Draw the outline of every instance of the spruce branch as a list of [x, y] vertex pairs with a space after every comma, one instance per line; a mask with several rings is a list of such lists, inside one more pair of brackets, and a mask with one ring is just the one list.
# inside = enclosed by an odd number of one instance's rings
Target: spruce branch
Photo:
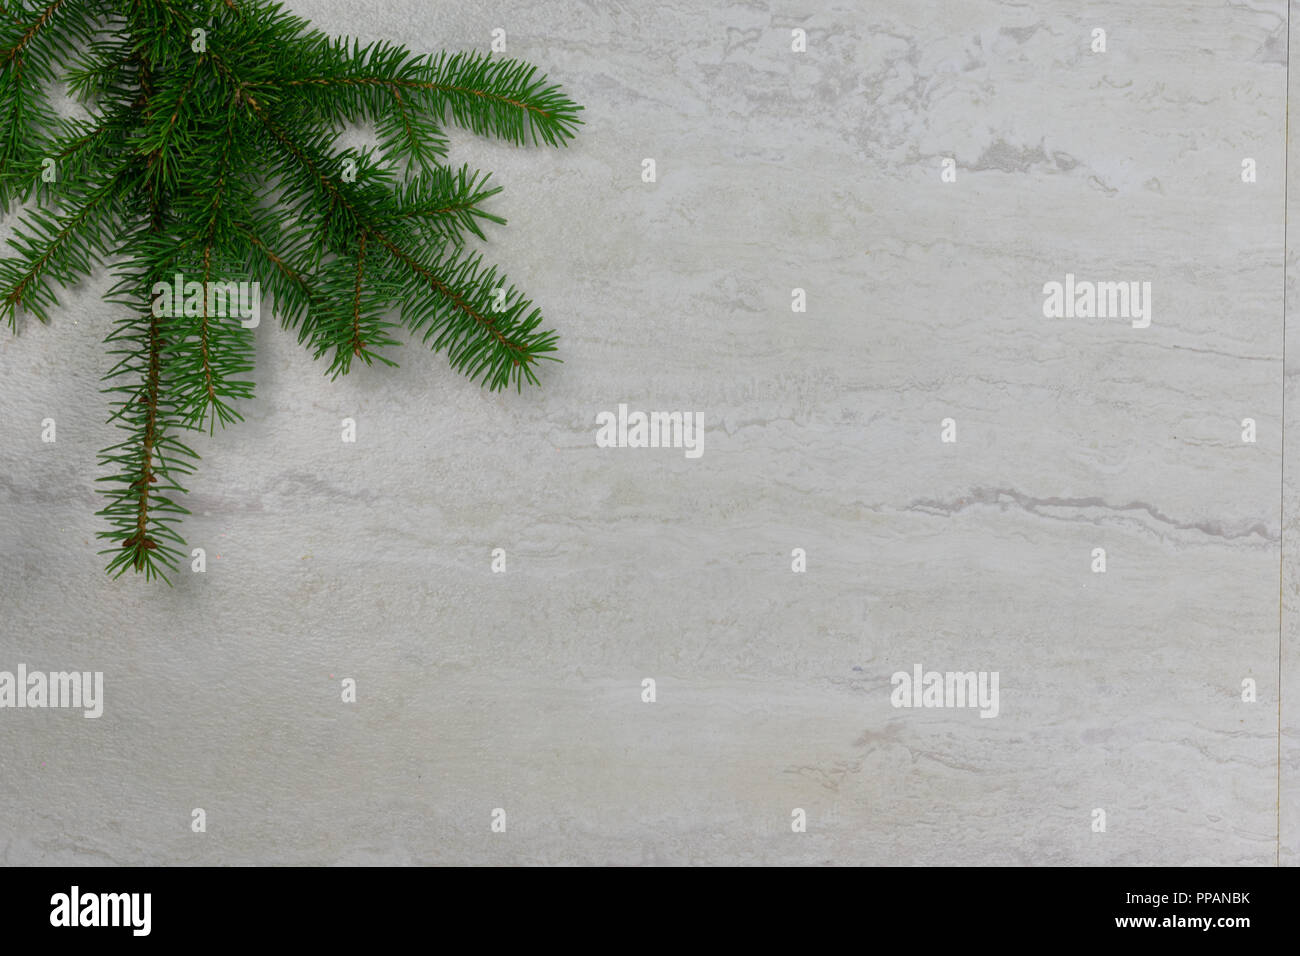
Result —
[[7, 212], [13, 198], [10, 167], [28, 168], [47, 155], [47, 132], [60, 124], [49, 102], [48, 88], [57, 78], [58, 68], [92, 38], [94, 29], [95, 4], [90, 0], [51, 0], [43, 5], [17, 4], [8, 22], [0, 22], [0, 133], [0, 211]]
[[374, 236], [405, 275], [401, 312], [404, 323], [437, 351], [446, 351], [453, 369], [498, 391], [514, 383], [518, 391], [525, 379], [532, 385], [539, 384], [532, 365], [539, 359], [553, 360], [557, 336], [551, 331], [538, 331], [543, 316], [512, 286], [507, 287], [505, 275], [498, 276], [496, 266], [483, 270], [481, 254], [458, 257], [455, 253], [424, 259], [405, 251], [379, 232]]
[[[325, 171], [338, 165], [339, 156], [327, 160], [323, 154], [329, 143], [304, 144], [296, 141], [252, 98], [248, 103], [271, 134], [267, 145], [279, 151], [287, 164], [286, 175], [299, 174], [328, 204], [330, 222], [342, 222], [345, 230], [363, 230], [389, 254], [405, 293], [401, 306], [403, 320], [413, 332], [423, 332], [423, 340], [439, 352], [445, 350], [453, 368], [497, 391], [513, 383], [519, 390], [524, 380], [538, 385], [532, 363], [554, 351], [556, 336], [551, 332], [537, 332], [542, 314], [510, 286], [500, 307], [496, 304], [506, 281], [495, 269], [481, 270], [481, 256], [457, 260], [453, 254], [423, 263], [410, 249], [414, 244], [390, 236], [349, 185]], [[337, 344], [331, 373], [346, 369], [350, 359], [340, 358]], [[325, 336], [337, 335], [336, 329], [326, 327]], [[318, 343], [317, 356], [327, 350]], [[403, 215], [389, 224], [410, 218]]]
[[481, 239], [487, 239], [479, 224], [480, 220], [505, 225], [505, 219], [484, 209], [481, 203], [502, 191], [502, 187], [486, 187], [491, 175], [471, 172], [466, 164], [457, 171], [441, 166], [408, 182], [398, 199], [397, 218], [413, 221], [427, 241], [433, 244], [448, 238], [460, 244], [466, 231]]
[[47, 155], [39, 161], [24, 165], [17, 161], [5, 168], [5, 181], [0, 183], [0, 210], [8, 210], [3, 198], [7, 195], [21, 204], [37, 192], [40, 204], [58, 205], [62, 197], [54, 184], [43, 180], [44, 159], [52, 159], [57, 175], [79, 182], [91, 176], [98, 165], [109, 161], [114, 153], [120, 153], [120, 140], [115, 137], [108, 122], [104, 121], [59, 118], [57, 125], [61, 132], [47, 143]]
[[[115, 577], [130, 570], [166, 580], [184, 558], [182, 484], [199, 459], [183, 436], [241, 421], [241, 405], [253, 396], [254, 320], [264, 296], [276, 316], [335, 378], [362, 364], [390, 365], [402, 331], [446, 355], [453, 369], [494, 390], [538, 383], [537, 364], [555, 358], [556, 334], [543, 328], [540, 310], [467, 243], [486, 240], [485, 223], [505, 224], [489, 203], [501, 191], [483, 171], [446, 166], [448, 125], [522, 145], [566, 145], [580, 126], [579, 107], [529, 64], [472, 52], [417, 55], [399, 44], [327, 37], [276, 2], [256, 0], [2, 0], [0, 21], [0, 212], [25, 205], [0, 268], [0, 316], [17, 332], [19, 311], [49, 321], [57, 293], [114, 259], [117, 281], [104, 300], [121, 311], [105, 340], [113, 365], [104, 378], [120, 440], [101, 452], [107, 569]], [[50, 104], [49, 91], [60, 79], [88, 112], [84, 118], [59, 117]], [[340, 148], [340, 132], [353, 123], [372, 123], [376, 143], [358, 151]], [[228, 304], [237, 291], [240, 316]]]
[[302, 228], [292, 231], [283, 230], [277, 222], [263, 220], [259, 222], [239, 222], [235, 227], [250, 249], [248, 267], [270, 299], [283, 325], [290, 329], [302, 327], [298, 342], [305, 342], [310, 328], [305, 322], [312, 307], [319, 304], [312, 287], [311, 274], [318, 256], [313, 257], [312, 232]]
[[306, 73], [282, 84], [289, 93], [302, 88], [326, 96], [317, 102], [335, 111], [331, 115], [355, 120], [373, 118], [380, 108], [389, 105], [382, 93], [391, 99], [404, 93], [412, 107], [441, 123], [449, 116], [456, 124], [479, 134], [495, 136], [517, 144], [563, 145], [576, 134], [580, 107], [570, 101], [556, 85], [546, 86], [546, 76], [537, 77], [536, 68], [526, 63], [475, 52], [413, 57], [402, 47], [383, 43], [370, 46], [327, 44], [315, 47], [316, 63], [303, 63]]
[[134, 310], [118, 322], [106, 341], [127, 346], [112, 352], [124, 356], [104, 378], [110, 382], [125, 377], [127, 381], [104, 390], [123, 397], [111, 419], [127, 436], [100, 453], [100, 465], [117, 467], [117, 473], [97, 480], [108, 483], [104, 493], [110, 501], [98, 514], [108, 519], [109, 529], [98, 533], [99, 539], [109, 541], [107, 573], [116, 577], [129, 569], [171, 582], [166, 572], [177, 568], [185, 543], [176, 528], [180, 516], [189, 513], [174, 497], [186, 493], [178, 479], [191, 473], [198, 455], [174, 436], [187, 425], [184, 413], [170, 394], [176, 353], [168, 348], [166, 321], [153, 306], [152, 296], [144, 291], [163, 274], [151, 265], [153, 240], [164, 230], [164, 214], [160, 202], [153, 197], [148, 221], [128, 243], [137, 257], [119, 272], [119, 281], [109, 299]]
[[[0, 68], [6, 68], [16, 62], [20, 63], [24, 54], [35, 40], [46, 28], [60, 9], [69, 4], [70, 0], [52, 0], [26, 28], [16, 40], [0, 56]], [[21, 20], [15, 22], [21, 25]]]
[[15, 328], [18, 308], [30, 313], [43, 323], [48, 321], [48, 307], [57, 303], [52, 288], [54, 284], [66, 286], [93, 271], [95, 258], [109, 255], [113, 245], [113, 221], [122, 187], [119, 179], [126, 171], [126, 165], [110, 172], [106, 178], [77, 197], [75, 208], [65, 216], [56, 217], [39, 210], [30, 210], [15, 229], [10, 244], [20, 255], [0, 260], [0, 318]]

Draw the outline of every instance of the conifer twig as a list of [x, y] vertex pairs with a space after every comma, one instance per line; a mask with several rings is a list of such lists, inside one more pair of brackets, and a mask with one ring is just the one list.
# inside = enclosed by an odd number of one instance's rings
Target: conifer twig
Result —
[[[336, 376], [350, 372], [354, 361], [391, 365], [400, 328], [446, 355], [453, 369], [493, 390], [539, 383], [536, 366], [555, 352], [557, 336], [541, 327], [541, 312], [466, 242], [486, 239], [485, 223], [506, 223], [488, 204], [501, 191], [484, 172], [446, 167], [447, 123], [517, 144], [565, 145], [576, 135], [581, 108], [528, 64], [473, 52], [417, 55], [397, 43], [330, 39], [272, 0], [4, 0], [0, 18], [0, 210], [27, 203], [0, 266], [0, 317], [17, 332], [19, 311], [47, 322], [56, 294], [112, 260], [117, 281], [105, 299], [120, 310], [105, 340], [113, 364], [104, 378], [120, 440], [102, 451], [107, 569], [114, 577], [129, 570], [168, 580], [183, 558], [181, 484], [199, 457], [180, 436], [242, 421], [241, 404], [252, 397], [253, 347], [263, 293], [282, 323]], [[60, 119], [49, 104], [48, 89], [60, 78], [89, 111], [86, 119]], [[347, 123], [373, 122], [377, 142], [359, 151], [339, 148], [339, 134]]]

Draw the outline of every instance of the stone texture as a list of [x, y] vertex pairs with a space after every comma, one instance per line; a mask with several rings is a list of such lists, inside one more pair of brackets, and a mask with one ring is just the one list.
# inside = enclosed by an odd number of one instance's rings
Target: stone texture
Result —
[[[1300, 262], [1284, 259], [1288, 12], [1281, 2], [1015, 3], [481, 3], [293, 1], [322, 30], [434, 49], [487, 49], [493, 27], [587, 107], [581, 137], [566, 150], [516, 149], [456, 132], [452, 159], [482, 165], [506, 188], [492, 207], [510, 220], [485, 246], [560, 331], [563, 363], [546, 370], [541, 391], [489, 395], [413, 343], [396, 369], [364, 369], [336, 383], [267, 315], [258, 331], [257, 394], [243, 424], [196, 445], [205, 458], [191, 484], [188, 542], [208, 549], [208, 573], [181, 575], [173, 589], [105, 578], [96, 549], [95, 453], [112, 439], [102, 400], [107, 275], [70, 291], [55, 322], [0, 340], [0, 668], [104, 670], [106, 707], [98, 721], [63, 711], [0, 710], [0, 863], [1257, 864], [1300, 861], [1298, 463], [1282, 464], [1284, 310], [1300, 304]], [[694, 410], [705, 416], [705, 451], [596, 448], [595, 415], [624, 403], [638, 410]], [[1066, 276], [1153, 283], [1151, 327], [1116, 318], [1045, 319], [1042, 286]], [[891, 707], [891, 674], [924, 668], [1000, 673], [1000, 713]], [[1288, 454], [1299, 449], [1295, 340], [1287, 351]], [[1278, 566], [1285, 529], [1283, 636], [1279, 645]], [[341, 418], [356, 418], [357, 444], [339, 442]], [[58, 420], [58, 443], [40, 443], [42, 418]], [[357, 680], [358, 703], [340, 702], [340, 679]], [[206, 809], [208, 833], [189, 832], [193, 807]], [[490, 573], [491, 549], [506, 549], [508, 572]], [[1256, 159], [1258, 183], [1241, 183], [1242, 158]], [[791, 28], [807, 30], [808, 52], [791, 52]], [[808, 833], [791, 833], [792, 809], [807, 810]], [[1090, 52], [1093, 27], [1107, 30], [1107, 53]], [[807, 573], [791, 573], [791, 549], [806, 549]], [[1257, 681], [1259, 703], [1241, 702], [1242, 679]], [[807, 290], [808, 313], [791, 313], [794, 287]], [[490, 832], [495, 807], [507, 810], [507, 833]], [[956, 160], [957, 182], [940, 182], [943, 158]], [[1107, 573], [1092, 573], [1093, 548], [1106, 549]], [[1243, 418], [1257, 421], [1258, 442], [1241, 441]], [[657, 160], [657, 183], [640, 180], [645, 157]], [[656, 703], [640, 700], [645, 677], [657, 680]], [[956, 422], [957, 442], [939, 441], [944, 418]]]

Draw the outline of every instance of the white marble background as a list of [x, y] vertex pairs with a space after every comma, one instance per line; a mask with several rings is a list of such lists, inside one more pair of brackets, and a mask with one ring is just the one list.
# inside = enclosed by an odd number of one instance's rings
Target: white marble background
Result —
[[[269, 318], [258, 330], [257, 393], [243, 424], [197, 444], [205, 459], [190, 486], [188, 542], [208, 549], [208, 570], [165, 587], [104, 577], [96, 550], [95, 452], [112, 440], [101, 396], [108, 277], [79, 286], [53, 324], [0, 337], [0, 668], [104, 670], [106, 709], [99, 721], [62, 711], [0, 710], [0, 862], [9, 864], [488, 863], [558, 864], [1294, 864], [1300, 861], [1299, 461], [1282, 462], [1284, 312], [1300, 303], [1300, 261], [1284, 258], [1288, 17], [1283, 2], [1122, 2], [474, 2], [291, 0], [323, 30], [431, 49], [487, 49], [493, 28], [586, 106], [584, 130], [568, 150], [515, 149], [456, 132], [453, 159], [483, 165], [504, 185], [487, 251], [543, 307], [563, 350], [540, 391], [493, 396], [449, 371], [443, 358], [409, 345], [397, 370], [363, 368], [337, 383]], [[1153, 324], [1139, 331], [1123, 319], [1044, 319], [1041, 287], [1065, 276], [1153, 283]], [[913, 667], [1000, 672], [1001, 714], [891, 708], [890, 674]], [[705, 454], [595, 447], [595, 415], [620, 404], [704, 415]], [[1300, 341], [1287, 371], [1291, 451], [1300, 449]], [[357, 419], [357, 444], [339, 442], [341, 418]], [[791, 288], [807, 289], [808, 313], [791, 313]], [[40, 443], [44, 417], [58, 420], [57, 444]], [[956, 159], [957, 183], [940, 182], [941, 158]], [[1093, 27], [1107, 30], [1107, 53], [1089, 51]], [[340, 702], [343, 677], [357, 680], [358, 702]], [[958, 442], [939, 442], [943, 418], [957, 421]], [[790, 832], [794, 807], [808, 811], [808, 832]], [[807, 573], [790, 572], [794, 547], [807, 549]], [[1258, 182], [1240, 182], [1244, 157], [1257, 160]], [[790, 51], [794, 27], [808, 31], [808, 52]], [[1259, 702], [1241, 702], [1242, 679], [1257, 681]], [[496, 547], [507, 550], [508, 573], [490, 573]], [[1240, 441], [1244, 417], [1258, 422], [1258, 442]], [[194, 807], [207, 811], [207, 833], [190, 832]], [[657, 680], [657, 702], [641, 702], [642, 678]], [[641, 182], [644, 157], [657, 160], [658, 182]], [[1090, 571], [1095, 547], [1107, 549], [1107, 573]], [[507, 810], [506, 833], [489, 829], [495, 807]]]

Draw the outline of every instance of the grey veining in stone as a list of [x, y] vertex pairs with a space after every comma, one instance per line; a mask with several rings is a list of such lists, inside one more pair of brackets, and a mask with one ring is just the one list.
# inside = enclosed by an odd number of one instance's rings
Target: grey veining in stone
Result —
[[[204, 458], [190, 485], [187, 541], [208, 551], [208, 570], [166, 588], [104, 577], [96, 544], [95, 454], [112, 440], [103, 409], [107, 273], [66, 294], [56, 320], [0, 340], [0, 668], [104, 670], [106, 703], [99, 720], [55, 710], [0, 710], [0, 864], [1271, 864], [1300, 862], [1300, 540], [1297, 382], [1286, 378], [1286, 488], [1283, 482], [1284, 312], [1290, 376], [1300, 356], [1295, 230], [1285, 256], [1288, 10], [1283, 2], [1048, 2], [489, 2], [291, 0], [321, 30], [431, 49], [487, 49], [493, 27], [586, 107], [581, 135], [567, 150], [517, 149], [454, 131], [452, 157], [493, 171], [507, 228], [491, 230], [484, 252], [544, 309], [565, 363], [545, 369], [540, 391], [487, 394], [414, 342], [400, 350], [400, 369], [362, 368], [335, 382], [267, 315], [257, 331], [257, 393], [240, 425], [195, 443]], [[891, 705], [891, 676], [924, 669], [1000, 674], [1000, 713]], [[1090, 282], [1151, 282], [1153, 319], [1043, 317], [1044, 285], [1069, 274]], [[596, 447], [596, 416], [618, 408], [701, 413], [706, 450]], [[342, 418], [357, 420], [357, 444], [339, 442]], [[58, 420], [58, 443], [40, 443], [44, 417]], [[341, 702], [341, 679], [357, 680], [357, 703]], [[190, 832], [194, 807], [207, 811], [207, 833]], [[807, 313], [791, 312], [792, 289], [806, 290]], [[791, 51], [793, 28], [807, 31], [807, 53]], [[791, 832], [793, 809], [807, 811], [807, 833]], [[493, 809], [506, 809], [507, 832], [491, 832]], [[491, 572], [493, 548], [506, 550], [506, 573]], [[656, 159], [657, 181], [642, 182], [642, 159]]]

